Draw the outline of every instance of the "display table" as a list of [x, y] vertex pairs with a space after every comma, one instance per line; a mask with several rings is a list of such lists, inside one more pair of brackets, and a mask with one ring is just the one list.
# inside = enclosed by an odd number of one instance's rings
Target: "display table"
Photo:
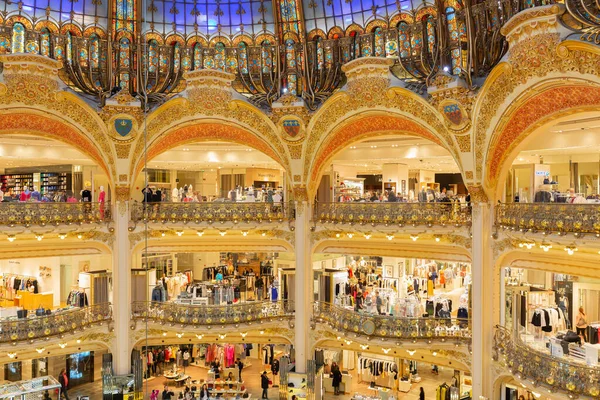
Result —
[[[342, 378], [339, 389], [342, 394], [350, 393], [352, 386], [352, 376], [348, 374], [342, 374]], [[325, 392], [329, 392], [334, 393], [334, 389], [332, 385], [333, 378], [326, 374], [323, 378], [323, 385]]]
[[0, 308], [0, 318], [17, 317], [17, 311], [21, 308], [17, 307], [6, 307], [4, 308]]
[[35, 294], [27, 291], [22, 291], [18, 290], [16, 295], [14, 299], [14, 305], [22, 308], [28, 310], [35, 310], [39, 308], [49, 309], [53, 309], [53, 301], [54, 297], [53, 292], [48, 292]]
[[398, 391], [402, 392], [407, 393], [411, 390], [411, 386], [412, 386], [410, 381], [404, 381], [400, 380], [398, 383]]

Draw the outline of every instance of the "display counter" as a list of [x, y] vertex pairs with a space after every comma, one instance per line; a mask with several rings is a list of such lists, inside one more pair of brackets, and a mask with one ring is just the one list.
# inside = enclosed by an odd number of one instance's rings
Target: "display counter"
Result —
[[402, 392], [407, 393], [410, 391], [412, 386], [410, 381], [407, 380], [407, 381], [400, 380], [398, 383], [398, 391]]
[[[349, 374], [342, 374], [342, 378], [339, 389], [341, 393], [349, 393], [352, 388], [352, 376]], [[333, 379], [329, 374], [325, 374], [323, 378], [323, 385], [325, 392], [329, 392], [334, 393], [334, 389], [332, 385]]]
[[40, 308], [49, 309], [53, 309], [53, 302], [54, 296], [53, 292], [37, 293], [37, 294], [19, 290], [16, 295], [14, 299], [14, 305], [21, 308], [28, 310], [34, 310]]
[[17, 307], [6, 307], [4, 308], [0, 308], [0, 319], [5, 318], [13, 317], [17, 317], [17, 311], [21, 308]]

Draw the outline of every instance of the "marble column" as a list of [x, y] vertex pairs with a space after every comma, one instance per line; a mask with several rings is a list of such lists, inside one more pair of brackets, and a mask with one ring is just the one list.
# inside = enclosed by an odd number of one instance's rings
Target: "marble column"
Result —
[[130, 253], [128, 225], [129, 221], [129, 201], [118, 200], [114, 207], [113, 214], [115, 233], [115, 242], [113, 248], [113, 304], [114, 332], [115, 336], [113, 348], [113, 370], [116, 375], [130, 374], [131, 370], [131, 355], [129, 343], [130, 327], [130, 316], [131, 300], [130, 296], [131, 284], [130, 261]]
[[490, 399], [494, 398], [492, 391], [493, 381], [492, 357], [494, 309], [493, 304], [493, 275], [494, 271], [492, 245], [493, 209], [488, 202], [473, 203], [472, 210], [472, 315], [472, 363], [473, 395], [474, 399], [486, 398]]
[[309, 335], [310, 327], [310, 319], [312, 315], [313, 291], [314, 279], [311, 259], [310, 242], [310, 205], [305, 201], [296, 203], [295, 240], [296, 275], [295, 280], [295, 338], [294, 342], [296, 361], [296, 372], [302, 373], [306, 373], [306, 360], [312, 359]]

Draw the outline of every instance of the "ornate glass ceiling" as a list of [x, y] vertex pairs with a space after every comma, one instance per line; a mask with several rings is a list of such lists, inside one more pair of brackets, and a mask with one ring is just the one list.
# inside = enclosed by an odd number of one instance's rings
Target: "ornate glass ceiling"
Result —
[[47, 19], [60, 25], [70, 22], [83, 26], [100, 25], [98, 26], [106, 27], [108, 23], [108, 0], [80, 0], [76, 1], [64, 0], [2, 0], [0, 3], [0, 9], [7, 14], [12, 13], [18, 13], [20, 7], [23, 14], [30, 16], [34, 21]]
[[147, 0], [146, 21], [144, 31], [154, 31], [163, 35], [177, 32], [186, 36], [197, 32], [211, 37], [220, 33], [225, 36], [233, 36], [242, 32], [252, 35], [266, 31], [274, 33], [274, 22], [271, 1], [248, 0], [238, 1], [204, 0]]

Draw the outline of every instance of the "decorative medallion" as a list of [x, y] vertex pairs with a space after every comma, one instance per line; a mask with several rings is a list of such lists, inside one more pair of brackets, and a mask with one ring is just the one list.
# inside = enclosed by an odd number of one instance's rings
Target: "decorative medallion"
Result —
[[136, 135], [137, 127], [138, 126], [137, 121], [130, 116], [126, 114], [121, 113], [113, 116], [108, 122], [109, 128], [109, 132], [112, 139], [118, 142], [129, 142], [133, 141]]
[[440, 111], [444, 117], [447, 124], [452, 130], [458, 131], [462, 130], [470, 124], [470, 120], [466, 111], [462, 105], [457, 101], [452, 99], [448, 99], [441, 102], [439, 106]]
[[280, 119], [278, 124], [280, 128], [283, 139], [289, 142], [297, 142], [303, 139], [305, 131], [304, 127], [304, 123], [301, 118], [291, 115], [286, 115]]

